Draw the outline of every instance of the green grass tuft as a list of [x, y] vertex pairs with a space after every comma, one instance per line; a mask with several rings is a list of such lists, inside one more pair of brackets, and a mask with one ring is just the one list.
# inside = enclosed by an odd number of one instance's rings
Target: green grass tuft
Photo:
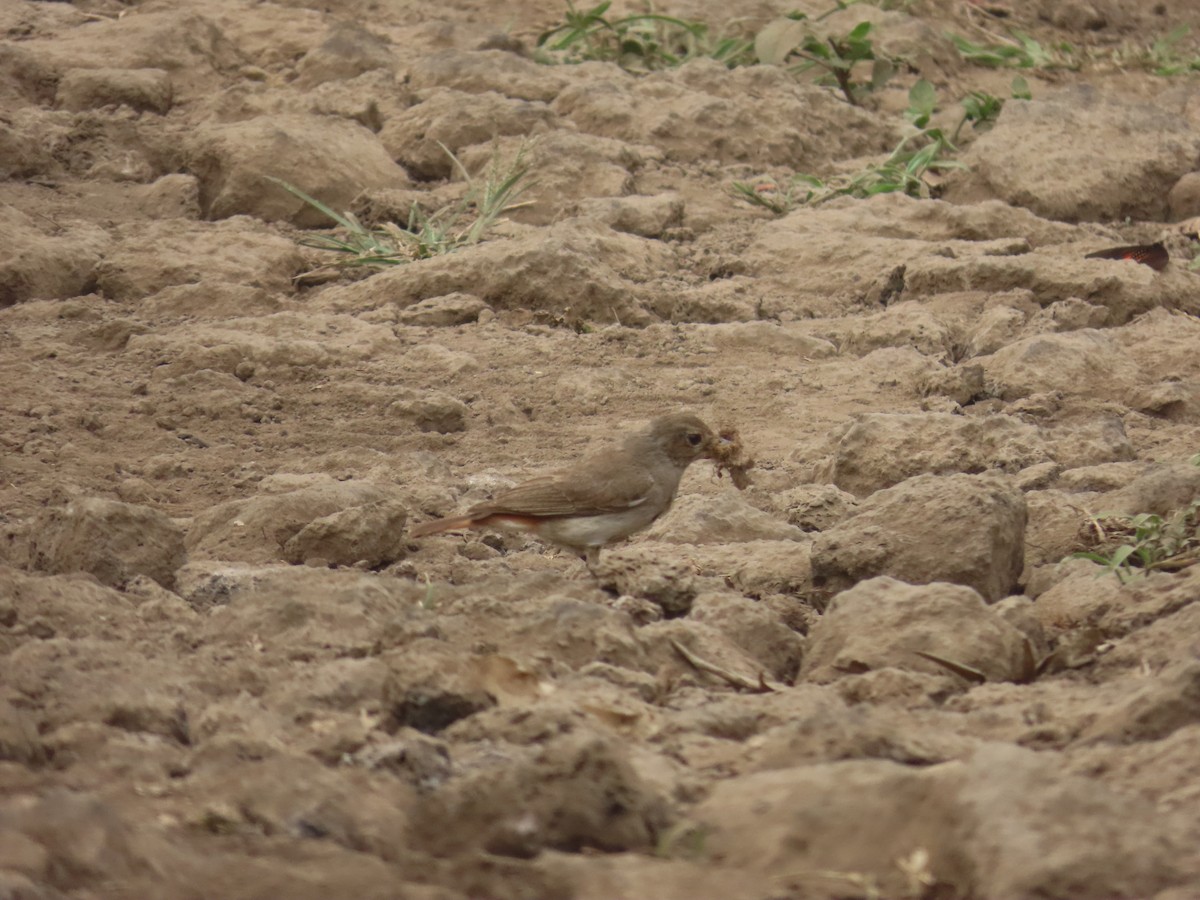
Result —
[[468, 187], [460, 200], [428, 214], [414, 202], [404, 227], [388, 221], [376, 227], [367, 227], [350, 212], [340, 213], [288, 182], [272, 177], [268, 178], [328, 217], [338, 226], [339, 233], [307, 235], [299, 240], [302, 245], [343, 255], [329, 264], [336, 267], [387, 267], [449, 253], [479, 242], [502, 215], [523, 205], [518, 198], [532, 186], [527, 159], [529, 144], [523, 144], [511, 162], [502, 166], [498, 152], [494, 155], [483, 178], [472, 178], [457, 157], [442, 146]]

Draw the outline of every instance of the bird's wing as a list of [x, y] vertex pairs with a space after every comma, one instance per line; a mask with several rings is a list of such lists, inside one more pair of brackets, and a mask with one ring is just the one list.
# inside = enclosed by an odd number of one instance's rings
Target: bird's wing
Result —
[[655, 490], [655, 483], [649, 472], [639, 467], [630, 467], [626, 461], [616, 458], [608, 465], [604, 459], [592, 459], [587, 466], [582, 465], [554, 474], [533, 479], [502, 492], [490, 501], [480, 504], [468, 511], [468, 515], [475, 517], [500, 513], [541, 516], [596, 515], [624, 511], [646, 502]]

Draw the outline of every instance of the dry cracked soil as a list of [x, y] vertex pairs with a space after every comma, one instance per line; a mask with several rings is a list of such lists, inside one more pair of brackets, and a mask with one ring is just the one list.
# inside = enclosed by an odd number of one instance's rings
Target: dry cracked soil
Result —
[[[0, 22], [0, 898], [410, 898], [425, 900], [800, 900], [811, 898], [1200, 898], [1200, 568], [1180, 564], [1125, 580], [1074, 554], [1096, 538], [1098, 514], [1172, 514], [1200, 497], [1200, 282], [1186, 223], [1200, 213], [1200, 73], [1158, 76], [1138, 48], [1198, 57], [1195, 0], [921, 0], [853, 6], [821, 20], [837, 34], [870, 20], [876, 47], [902, 61], [895, 78], [855, 106], [809, 74], [704, 60], [639, 74], [607, 61], [546, 65], [535, 41], [566, 12], [559, 0], [206, 0], [5, 0]], [[519, 534], [478, 532], [411, 539], [407, 532], [678, 408], [737, 431], [758, 463], [744, 491], [703, 463], [689, 468], [672, 511], [586, 572], [577, 558]], [[460, 201], [467, 185], [439, 142], [474, 176], [524, 149], [533, 185], [476, 245], [385, 269], [329, 269], [330, 254], [299, 243], [331, 223], [269, 176], [375, 225]], [[882, 160], [905, 134], [908, 90], [921, 77], [937, 88], [935, 123], [953, 130], [969, 90], [1007, 100], [993, 128], [965, 126], [953, 168], [929, 176], [927, 196], [840, 197], [778, 215], [736, 197], [732, 185], [851, 173]], [[1008, 99], [1013, 72], [964, 61], [946, 32], [986, 44], [1015, 28], [1078, 65], [1023, 70], [1033, 99]], [[665, 0], [657, 10], [708, 24], [713, 34], [753, 34], [792, 9], [828, 10], [809, 0]], [[1172, 257], [1163, 270], [1087, 253], [1161, 239]]]

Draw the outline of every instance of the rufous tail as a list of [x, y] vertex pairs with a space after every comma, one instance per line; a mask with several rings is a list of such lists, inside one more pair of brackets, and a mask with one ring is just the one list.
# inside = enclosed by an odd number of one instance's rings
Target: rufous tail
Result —
[[469, 516], [459, 516], [436, 520], [419, 524], [410, 529], [409, 536], [415, 538], [444, 532], [469, 528], [476, 524], [476, 520]]

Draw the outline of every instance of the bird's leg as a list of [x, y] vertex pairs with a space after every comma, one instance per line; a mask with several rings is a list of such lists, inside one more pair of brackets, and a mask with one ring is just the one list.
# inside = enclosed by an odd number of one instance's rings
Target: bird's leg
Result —
[[589, 572], [594, 576], [596, 575], [596, 568], [599, 562], [600, 551], [600, 547], [587, 547], [585, 551], [585, 564]]

